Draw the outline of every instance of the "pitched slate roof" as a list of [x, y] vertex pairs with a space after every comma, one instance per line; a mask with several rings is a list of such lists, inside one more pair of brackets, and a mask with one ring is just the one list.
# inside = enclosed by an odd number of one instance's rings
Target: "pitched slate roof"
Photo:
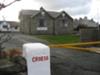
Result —
[[13, 21], [7, 21], [10, 25], [12, 27], [18, 27], [19, 26], [19, 22]]
[[61, 14], [59, 12], [47, 11], [48, 13], [49, 14], [53, 17], [55, 18]]
[[82, 18], [78, 20], [76, 19], [75, 18], [74, 22], [76, 26], [76, 27], [80, 25], [83, 25], [87, 27], [98, 27], [99, 25], [99, 23], [98, 23], [91, 19], [91, 20], [84, 18], [82, 20]]
[[[21, 10], [20, 15], [28, 15], [32, 17], [33, 17], [39, 13], [41, 11], [39, 10]], [[46, 12], [51, 16], [54, 18], [58, 17], [61, 13], [61, 12], [48, 11], [43, 10]], [[66, 14], [71, 18], [67, 13]]]
[[35, 15], [40, 11], [37, 10], [21, 10], [20, 15], [31, 15], [29, 16]]
[[[27, 15], [34, 16], [40, 12], [39, 10], [21, 10], [20, 15]], [[47, 12], [48, 14], [55, 18], [56, 17], [61, 13], [56, 12], [48, 11]]]

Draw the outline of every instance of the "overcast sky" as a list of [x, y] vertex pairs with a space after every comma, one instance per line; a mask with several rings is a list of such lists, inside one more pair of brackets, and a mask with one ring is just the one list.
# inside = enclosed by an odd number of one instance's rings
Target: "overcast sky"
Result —
[[[90, 19], [92, 18], [96, 21], [100, 23], [100, 0], [22, 0], [20, 1], [15, 3], [10, 6], [5, 8], [0, 11], [0, 20], [4, 19], [1, 17], [4, 16], [6, 20], [11, 20], [18, 21], [18, 19], [19, 11], [23, 9], [35, 9], [39, 10], [40, 7], [43, 6], [45, 10], [49, 10], [60, 11], [65, 10], [68, 14], [74, 18], [77, 18], [86, 16]], [[3, 2], [4, 1], [5, 4], [9, 4], [8, 3], [13, 1], [14, 0], [0, 0], [0, 2]]]

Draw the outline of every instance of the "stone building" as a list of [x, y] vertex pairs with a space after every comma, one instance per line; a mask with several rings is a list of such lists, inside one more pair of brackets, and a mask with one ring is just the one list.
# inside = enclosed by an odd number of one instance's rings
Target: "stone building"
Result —
[[57, 35], [62, 34], [68, 34], [73, 32], [73, 21], [72, 17], [68, 15], [65, 11], [59, 12], [50, 11], [46, 11], [45, 9], [41, 7], [40, 10], [24, 10], [20, 11], [19, 17], [20, 21], [20, 30], [22, 33], [29, 34], [53, 34]]
[[82, 29], [80, 28], [84, 29], [82, 28], [89, 29], [98, 29], [100, 25], [100, 24], [96, 22], [92, 19], [89, 19], [86, 17], [82, 18], [78, 19], [80, 20], [76, 19], [74, 21], [74, 28], [77, 29]]
[[75, 19], [74, 22], [75, 26], [74, 24], [75, 27], [74, 27], [76, 31], [76, 34], [77, 32], [80, 36], [80, 40], [83, 42], [84, 40], [84, 42], [91, 41], [96, 41], [100, 40], [100, 27], [99, 29], [100, 24], [96, 22], [92, 19], [88, 20], [90, 19], [87, 19], [87, 17], [82, 18], [84, 19], [80, 18], [79, 20]]

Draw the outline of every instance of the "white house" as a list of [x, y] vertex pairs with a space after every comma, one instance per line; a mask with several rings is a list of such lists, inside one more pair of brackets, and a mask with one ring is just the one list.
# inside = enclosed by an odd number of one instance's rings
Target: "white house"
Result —
[[0, 21], [0, 31], [3, 32], [8, 32], [6, 31], [15, 32], [19, 32], [19, 27], [17, 22], [11, 21]]
[[0, 21], [0, 31], [10, 31], [10, 24], [5, 21]]

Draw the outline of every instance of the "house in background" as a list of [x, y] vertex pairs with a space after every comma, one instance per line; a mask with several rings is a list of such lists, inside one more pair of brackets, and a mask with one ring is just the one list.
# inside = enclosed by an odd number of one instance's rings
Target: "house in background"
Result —
[[74, 20], [74, 28], [77, 30], [84, 29], [82, 28], [87, 29], [99, 29], [100, 24], [96, 22], [92, 19], [88, 19], [87, 17], [82, 18], [84, 19], [80, 18], [79, 20], [77, 19]]
[[8, 22], [4, 21], [0, 21], [0, 29], [1, 33], [3, 31], [10, 31], [10, 24]]
[[0, 32], [19, 32], [19, 23], [18, 22], [10, 21], [0, 21]]
[[8, 22], [10, 25], [10, 31], [15, 32], [20, 32], [19, 22], [13, 21], [8, 21]]
[[59, 16], [58, 14], [56, 18], [55, 16], [55, 26], [54, 24], [55, 28], [55, 33], [58, 34], [64, 34], [73, 33], [73, 19], [70, 17], [72, 16], [70, 16], [64, 11], [63, 11], [59, 13]]
[[73, 32], [73, 21], [72, 17], [68, 15], [65, 11], [59, 12], [50, 11], [46, 11], [45, 9], [41, 7], [40, 10], [23, 10], [21, 11], [19, 16], [20, 22], [20, 30], [22, 33], [29, 34], [57, 34], [55, 35], [64, 34], [68, 34]]
[[84, 19], [80, 18], [79, 20], [75, 19], [74, 21], [76, 33], [79, 35], [80, 35], [80, 40], [83, 42], [89, 42], [92, 41], [90, 42], [96, 41], [100, 41], [100, 27], [99, 29], [100, 25], [100, 24], [96, 22], [92, 19], [88, 19], [87, 17], [82, 18]]

